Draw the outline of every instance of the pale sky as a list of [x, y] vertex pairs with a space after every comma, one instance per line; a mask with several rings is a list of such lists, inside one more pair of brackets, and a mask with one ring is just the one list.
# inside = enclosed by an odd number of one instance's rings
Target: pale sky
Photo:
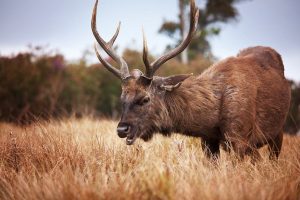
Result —
[[[86, 49], [91, 49], [94, 39], [91, 32], [90, 25], [91, 14], [94, 0], [0, 0], [0, 55], [9, 55], [26, 49], [28, 44], [37, 45], [49, 45], [51, 49], [57, 49], [66, 56], [67, 60], [75, 60], [80, 58]], [[221, 34], [211, 40], [213, 53], [220, 59], [237, 54], [239, 50], [250, 46], [261, 45], [270, 46], [275, 49], [282, 55], [286, 70], [286, 77], [300, 81], [300, 21], [300, 0], [251, 0], [237, 4], [240, 14], [239, 21], [223, 25]], [[98, 15], [98, 29], [103, 37], [109, 39], [114, 32], [118, 21], [122, 22], [120, 35], [116, 43], [121, 50], [127, 47], [142, 50], [142, 35], [141, 30], [143, 26], [148, 39], [149, 48], [152, 54], [159, 55], [171, 41], [165, 36], [157, 33], [164, 19], [176, 19], [178, 12], [178, 0], [100, 0]], [[205, 3], [201, 0], [195, 0], [200, 7]], [[96, 63], [96, 58], [93, 54], [89, 59]]]

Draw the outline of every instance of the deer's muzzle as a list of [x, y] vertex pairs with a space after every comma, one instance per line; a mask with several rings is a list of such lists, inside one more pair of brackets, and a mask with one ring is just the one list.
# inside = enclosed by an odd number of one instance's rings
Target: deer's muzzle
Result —
[[130, 133], [131, 127], [131, 126], [127, 124], [119, 123], [118, 128], [117, 126], [117, 131], [118, 135], [120, 138], [124, 138], [128, 136], [127, 135]]

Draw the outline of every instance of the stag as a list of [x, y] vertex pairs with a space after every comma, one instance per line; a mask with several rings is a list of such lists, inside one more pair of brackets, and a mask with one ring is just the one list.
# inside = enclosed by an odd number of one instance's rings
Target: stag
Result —
[[241, 157], [258, 154], [258, 148], [268, 144], [271, 158], [278, 158], [281, 149], [283, 137], [283, 126], [289, 109], [290, 97], [290, 86], [284, 75], [284, 66], [280, 55], [272, 48], [259, 46], [243, 49], [236, 57], [230, 57], [215, 64], [199, 75], [183, 74], [166, 77], [154, 76], [155, 72], [166, 62], [179, 54], [188, 46], [196, 31], [200, 11], [196, 8], [194, 0], [190, 0], [190, 24], [189, 31], [185, 39], [174, 49], [152, 62], [148, 58], [148, 51], [146, 38], [143, 33], [143, 59], [145, 66], [145, 74], [136, 69], [130, 72], [124, 59], [115, 53], [113, 45], [119, 33], [120, 22], [113, 37], [107, 43], [99, 34], [96, 27], [96, 20], [98, 0], [96, 0], [91, 21], [92, 31], [99, 46], [118, 64], [119, 69], [113, 66], [103, 58], [97, 50], [97, 46], [95, 43], [95, 52], [103, 66], [121, 80], [122, 94], [121, 93], [122, 113], [117, 129], [119, 138], [126, 138], [126, 145], [132, 145], [138, 137], [148, 142], [156, 132], [165, 135], [169, 135], [174, 132], [201, 138], [202, 147], [206, 155], [211, 158], [219, 158], [220, 146], [227, 144]]

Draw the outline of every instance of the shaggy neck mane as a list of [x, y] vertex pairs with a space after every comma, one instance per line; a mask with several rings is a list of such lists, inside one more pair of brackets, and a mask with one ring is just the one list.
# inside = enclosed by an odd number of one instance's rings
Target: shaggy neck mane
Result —
[[209, 81], [198, 78], [197, 79], [193, 77], [194, 78], [190, 78], [183, 82], [181, 86], [173, 91], [166, 94], [165, 99], [165, 103], [169, 113], [169, 116], [172, 122], [172, 127], [173, 131], [184, 132], [192, 132], [197, 129], [205, 130], [209, 127], [213, 127], [217, 123], [215, 119], [218, 119], [220, 108], [220, 99], [221, 99], [218, 87], [210, 83]]

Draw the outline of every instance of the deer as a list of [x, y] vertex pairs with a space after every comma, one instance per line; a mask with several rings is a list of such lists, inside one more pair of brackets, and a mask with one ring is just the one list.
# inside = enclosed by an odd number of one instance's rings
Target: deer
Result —
[[[258, 149], [268, 144], [271, 159], [277, 159], [280, 153], [283, 139], [283, 127], [288, 113], [291, 95], [290, 86], [284, 75], [284, 66], [281, 56], [273, 48], [261, 46], [250, 47], [240, 51], [236, 56], [230, 57], [215, 63], [199, 75], [187, 74], [180, 74], [167, 77], [155, 76], [155, 72], [165, 63], [179, 54], [187, 48], [197, 30], [199, 11], [194, 0], [190, 0], [190, 19], [189, 32], [179, 45], [152, 62], [150, 62], [146, 37], [143, 31], [143, 60], [145, 67], [145, 74], [137, 69], [130, 71], [125, 60], [114, 51], [113, 46], [118, 36], [120, 29], [120, 22], [112, 38], [107, 43], [99, 34], [96, 24], [98, 0], [96, 0], [93, 10], [91, 25], [93, 34], [97, 42], [94, 47], [96, 56], [105, 68], [121, 80], [122, 93], [120, 99], [122, 106], [121, 118], [117, 128], [117, 133], [120, 138], [126, 138], [126, 145], [133, 145], [138, 137], [146, 142], [150, 140], [156, 132], [169, 137], [173, 132], [189, 136], [201, 138], [201, 145], [205, 154], [209, 158], [220, 158], [220, 147], [229, 146], [240, 159], [247, 155], [254, 156], [259, 155]], [[102, 57], [98, 50], [99, 45], [115, 62], [119, 68], [115, 67]]]

